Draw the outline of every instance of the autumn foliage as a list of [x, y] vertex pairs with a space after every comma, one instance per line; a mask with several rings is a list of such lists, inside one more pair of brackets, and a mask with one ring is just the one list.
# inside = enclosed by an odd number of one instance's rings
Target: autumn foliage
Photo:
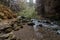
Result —
[[16, 18], [16, 13], [13, 13], [9, 8], [5, 6], [0, 4], [0, 18], [3, 19], [9, 19]]

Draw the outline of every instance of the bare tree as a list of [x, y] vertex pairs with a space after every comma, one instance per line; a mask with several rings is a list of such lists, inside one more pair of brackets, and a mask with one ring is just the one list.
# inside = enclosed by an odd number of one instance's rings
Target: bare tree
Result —
[[44, 1], [42, 0], [37, 0], [39, 1], [36, 0], [36, 9], [38, 13], [38, 15], [39, 15], [43, 16], [44, 14]]
[[60, 17], [60, 0], [36, 0], [36, 7], [37, 5], [36, 9], [39, 15], [41, 15], [48, 18], [55, 19], [59, 19]]
[[13, 11], [16, 12], [20, 11], [20, 9], [19, 5], [17, 1], [20, 1], [18, 0], [0, 0], [0, 3], [8, 7]]

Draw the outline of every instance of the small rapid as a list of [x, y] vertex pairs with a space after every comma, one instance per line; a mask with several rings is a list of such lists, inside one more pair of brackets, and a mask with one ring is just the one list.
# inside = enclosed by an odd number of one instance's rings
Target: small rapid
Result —
[[33, 26], [34, 30], [37, 31], [38, 31], [40, 27], [45, 27], [50, 28], [59, 33], [60, 35], [60, 26], [58, 24], [57, 25], [55, 21], [53, 22], [47, 20], [43, 20], [31, 19], [32, 23], [36, 24], [34, 25]]

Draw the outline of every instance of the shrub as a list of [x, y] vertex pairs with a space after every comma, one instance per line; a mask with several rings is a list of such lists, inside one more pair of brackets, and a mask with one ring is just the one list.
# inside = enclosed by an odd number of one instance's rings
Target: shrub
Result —
[[18, 13], [18, 15], [22, 16], [26, 16], [28, 18], [37, 18], [37, 15], [34, 7], [27, 7], [26, 9], [21, 11], [21, 12]]

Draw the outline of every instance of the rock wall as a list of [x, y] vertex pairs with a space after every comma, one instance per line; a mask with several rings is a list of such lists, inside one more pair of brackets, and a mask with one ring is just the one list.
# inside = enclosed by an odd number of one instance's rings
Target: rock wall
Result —
[[36, 9], [39, 15], [41, 15], [47, 18], [55, 19], [56, 20], [60, 18], [60, 0], [39, 0], [35, 2], [37, 3], [37, 5]]

